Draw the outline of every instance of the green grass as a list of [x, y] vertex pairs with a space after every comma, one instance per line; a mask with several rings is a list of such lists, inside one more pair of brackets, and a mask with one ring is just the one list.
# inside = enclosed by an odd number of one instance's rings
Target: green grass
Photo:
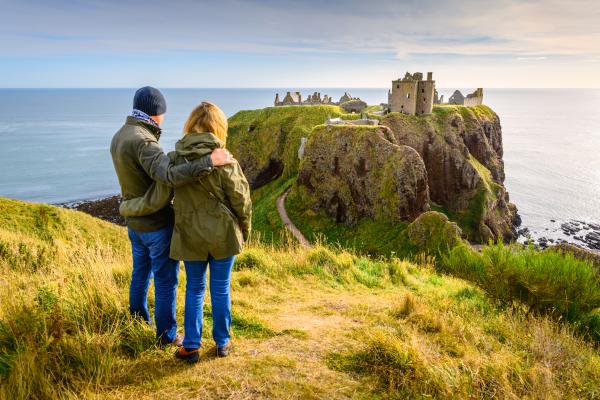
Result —
[[[527, 315], [525, 307], [509, 307], [488, 293], [485, 280], [477, 277], [477, 256], [519, 263], [493, 247], [479, 256], [471, 254], [463, 261], [445, 264], [452, 274], [464, 273], [450, 267], [463, 264], [485, 291], [465, 281], [439, 274], [426, 258], [416, 264], [395, 258], [373, 258], [342, 249], [319, 245], [309, 250], [291, 244], [269, 245], [254, 243], [238, 257], [232, 278], [234, 353], [225, 360], [214, 358], [214, 347], [208, 343], [201, 363], [194, 367], [186, 367], [173, 360], [172, 350], [156, 347], [153, 329], [129, 315], [127, 296], [131, 261], [126, 230], [71, 210], [0, 199], [0, 237], [5, 249], [0, 258], [0, 398], [23, 399], [178, 397], [184, 392], [187, 397], [319, 398], [432, 397], [441, 398], [489, 397], [592, 398], [600, 393], [600, 356], [590, 343], [572, 333], [575, 322], [559, 323], [549, 309]], [[533, 267], [523, 264], [519, 270], [532, 271], [530, 281], [543, 287], [569, 280], [572, 287], [559, 286], [569, 301], [553, 297], [566, 316], [589, 312], [594, 294], [591, 276], [569, 269], [584, 266], [568, 260], [564, 267], [551, 267], [563, 258], [548, 259]], [[203, 340], [210, 343], [211, 306], [206, 301]], [[31, 268], [32, 257], [44, 248], [53, 248], [42, 265]], [[178, 295], [178, 321], [182, 321], [185, 274], [181, 274]], [[517, 255], [534, 263], [536, 254]], [[527, 306], [527, 298], [517, 298], [515, 302]], [[448, 260], [458, 260], [458, 253], [450, 253]], [[148, 302], [153, 308], [152, 290]]]
[[276, 205], [277, 198], [285, 191], [288, 186], [292, 184], [295, 178], [292, 178], [287, 180], [279, 179], [272, 182], [258, 189], [252, 191], [253, 213], [253, 240], [266, 243], [275, 243], [280, 244], [290, 240], [290, 235], [285, 229], [277, 210]]
[[469, 161], [471, 164], [477, 171], [482, 180], [488, 195], [495, 200], [497, 197], [497, 193], [501, 186], [493, 180], [491, 173], [488, 168], [487, 168], [476, 159], [472, 156], [470, 156]]
[[309, 138], [314, 127], [325, 123], [328, 117], [341, 117], [349, 119], [357, 119], [359, 115], [346, 114], [337, 106], [293, 106], [271, 107], [258, 110], [246, 111], [240, 111], [229, 119], [228, 147], [236, 157], [242, 157], [255, 159], [257, 165], [265, 166], [270, 158], [280, 159], [284, 165], [282, 179], [286, 180], [297, 174], [299, 163], [297, 153], [302, 137]]
[[589, 335], [594, 339], [600, 341], [600, 326], [596, 324], [600, 315], [600, 280], [593, 266], [588, 262], [577, 260], [572, 255], [553, 252], [540, 252], [531, 247], [499, 244], [486, 246], [480, 254], [462, 246], [458, 246], [450, 251], [438, 264], [441, 270], [474, 282], [480, 286], [492, 297], [507, 303], [517, 302], [527, 307], [530, 311], [547, 313], [579, 325], [580, 330]]

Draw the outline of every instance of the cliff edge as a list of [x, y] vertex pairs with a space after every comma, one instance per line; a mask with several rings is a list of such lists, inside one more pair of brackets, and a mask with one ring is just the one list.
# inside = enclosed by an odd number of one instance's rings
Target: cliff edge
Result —
[[[490, 240], [508, 240], [516, 238], [515, 225], [518, 221], [517, 209], [510, 201], [505, 188], [501, 126], [499, 118], [490, 108], [482, 105], [471, 107], [443, 105], [435, 107], [431, 115], [412, 116], [392, 112], [382, 116], [369, 114], [369, 118], [378, 120], [378, 124], [373, 126], [356, 124], [357, 114], [346, 114], [338, 106], [299, 106], [277, 107], [240, 112], [230, 118], [229, 146], [242, 165], [253, 188], [258, 189], [261, 197], [272, 188], [281, 191], [282, 182], [293, 187], [287, 202], [292, 219], [309, 239], [321, 235], [332, 235], [334, 240], [363, 234], [395, 237], [412, 221], [424, 212], [431, 210], [441, 212], [460, 227], [464, 237], [474, 243], [484, 243]], [[325, 123], [332, 118], [341, 118], [335, 125]]]

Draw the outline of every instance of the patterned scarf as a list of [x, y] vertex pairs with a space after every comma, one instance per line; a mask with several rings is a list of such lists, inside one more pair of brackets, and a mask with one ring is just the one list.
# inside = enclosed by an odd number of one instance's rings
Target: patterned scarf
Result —
[[147, 123], [156, 127], [159, 128], [159, 126], [154, 120], [150, 118], [150, 116], [145, 113], [144, 112], [134, 108], [130, 115], [135, 118], [143, 122]]

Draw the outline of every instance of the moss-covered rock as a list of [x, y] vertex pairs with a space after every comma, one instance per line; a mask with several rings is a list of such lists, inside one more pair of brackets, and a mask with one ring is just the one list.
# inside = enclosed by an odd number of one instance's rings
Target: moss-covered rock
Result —
[[434, 255], [446, 252], [462, 242], [461, 236], [462, 234], [461, 230], [456, 223], [449, 221], [447, 216], [439, 212], [434, 211], [430, 211], [422, 214], [406, 228], [406, 235], [408, 244], [418, 252], [423, 252]]
[[403, 220], [412, 220], [429, 208], [429, 198], [427, 186], [427, 174], [422, 159], [415, 150], [407, 146], [398, 146], [386, 139], [381, 127], [373, 126], [334, 125], [336, 126], [320, 126], [315, 128], [306, 147], [295, 190], [299, 193], [305, 206], [316, 212], [323, 210], [338, 223], [354, 226], [362, 219], [367, 218], [389, 222], [399, 222]]

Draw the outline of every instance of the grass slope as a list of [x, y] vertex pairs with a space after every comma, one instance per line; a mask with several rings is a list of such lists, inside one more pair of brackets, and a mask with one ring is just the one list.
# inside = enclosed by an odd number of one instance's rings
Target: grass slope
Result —
[[[321, 246], [310, 249], [253, 244], [238, 257], [232, 280], [234, 351], [229, 358], [216, 359], [210, 335], [210, 303], [207, 299], [202, 362], [192, 367], [174, 361], [172, 350], [155, 347], [152, 328], [131, 318], [126, 310], [130, 260], [126, 230], [70, 210], [0, 199], [0, 397], [17, 399], [102, 398], [328, 398], [597, 398], [600, 394], [600, 356], [593, 346], [572, 334], [567, 325], [560, 325], [546, 317], [527, 315], [525, 309], [492, 300], [484, 292], [466, 281], [438, 274], [425, 258], [418, 265], [394, 258], [379, 260]], [[181, 273], [178, 294], [178, 321], [182, 322], [185, 273]]]
[[282, 161], [284, 168], [281, 178], [285, 180], [296, 175], [298, 171], [299, 161], [297, 155], [301, 137], [309, 138], [312, 130], [315, 126], [325, 123], [328, 117], [342, 117], [346, 119], [356, 119], [360, 115], [344, 113], [338, 106], [321, 105], [323, 106], [293, 106], [271, 107], [255, 110], [240, 111], [229, 119], [228, 146], [236, 156], [250, 157], [255, 160], [258, 165], [266, 165], [270, 158], [275, 158]]

